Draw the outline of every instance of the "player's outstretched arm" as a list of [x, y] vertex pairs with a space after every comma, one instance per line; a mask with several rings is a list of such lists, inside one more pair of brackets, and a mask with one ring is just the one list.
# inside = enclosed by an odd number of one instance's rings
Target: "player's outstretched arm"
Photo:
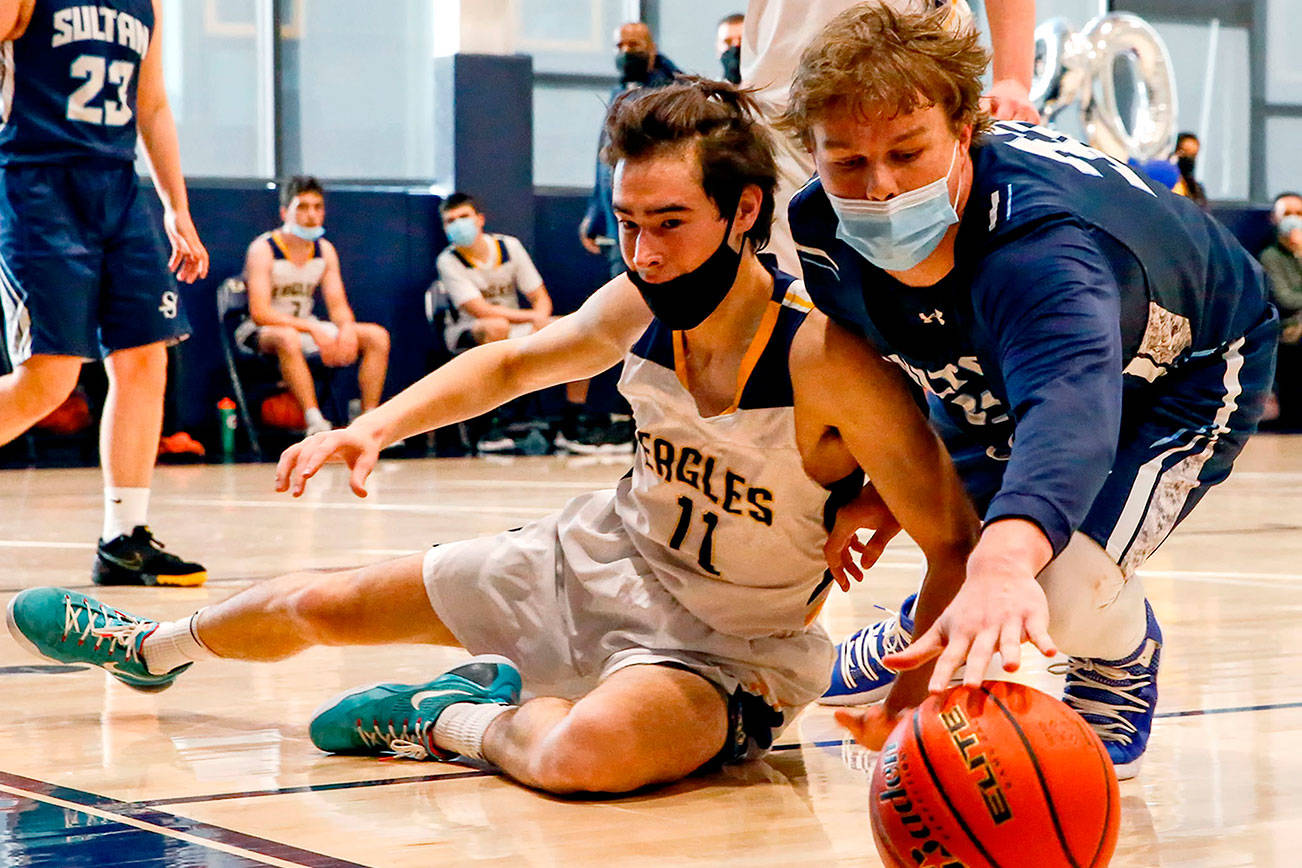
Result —
[[[837, 461], [829, 444], [839, 440], [842, 449], [866, 472], [884, 506], [925, 553], [928, 569], [919, 597], [915, 617], [916, 631], [926, 631], [957, 593], [964, 580], [966, 560], [979, 536], [980, 522], [945, 449], [924, 418], [899, 370], [882, 358], [864, 341], [816, 312], [807, 318], [792, 348], [792, 370], [798, 434], [809, 472], [819, 479], [817, 464]], [[928, 672], [925, 668], [900, 676], [887, 700], [887, 710], [893, 714], [925, 697]]]
[[200, 239], [189, 212], [188, 199], [180, 163], [178, 139], [174, 119], [165, 91], [162, 63], [161, 0], [153, 0], [155, 23], [149, 46], [140, 68], [137, 96], [137, 126], [154, 184], [164, 207], [164, 227], [172, 248], [168, 266], [184, 282], [191, 283], [208, 275], [209, 256]]
[[364, 414], [345, 429], [318, 434], [286, 450], [277, 467], [276, 488], [299, 496], [310, 478], [331, 458], [343, 458], [353, 470], [351, 482], [355, 494], [365, 496], [364, 482], [381, 448], [419, 433], [479, 416], [514, 398], [544, 388], [594, 376], [616, 364], [650, 323], [651, 314], [628, 278], [621, 275], [600, 288], [577, 312], [560, 318], [542, 330], [521, 337], [481, 345], [459, 355], [375, 409]]
[[1034, 64], [1035, 0], [987, 0], [986, 7], [991, 34], [992, 54], [992, 86], [983, 98], [983, 104], [995, 119], [1039, 122], [1039, 113], [1030, 102], [1029, 93]]

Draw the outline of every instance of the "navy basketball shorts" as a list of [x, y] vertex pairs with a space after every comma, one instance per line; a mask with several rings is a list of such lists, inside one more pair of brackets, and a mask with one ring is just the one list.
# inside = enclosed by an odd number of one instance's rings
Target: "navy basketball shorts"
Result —
[[190, 328], [181, 308], [177, 282], [167, 270], [168, 249], [162, 232], [140, 196], [135, 168], [129, 163], [93, 162], [62, 165], [10, 165], [0, 169], [0, 297], [3, 301], [6, 339], [11, 361], [16, 367], [37, 353], [99, 359], [113, 352], [161, 341], [175, 342], [187, 336]]
[[[1279, 319], [1272, 311], [1247, 334], [1212, 350], [1198, 353], [1182, 366], [1158, 379], [1142, 397], [1127, 400], [1114, 466], [1079, 529], [1106, 550], [1125, 576], [1129, 578], [1183, 520], [1211, 487], [1226, 479], [1250, 435], [1255, 432], [1273, 381]], [[960, 476], [981, 512], [998, 490], [1006, 462], [989, 459], [982, 448], [949, 443]]]

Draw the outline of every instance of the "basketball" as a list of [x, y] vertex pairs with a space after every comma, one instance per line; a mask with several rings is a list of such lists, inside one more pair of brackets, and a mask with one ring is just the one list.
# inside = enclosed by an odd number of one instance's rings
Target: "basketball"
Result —
[[261, 418], [264, 423], [273, 427], [282, 428], [290, 430], [302, 430], [307, 426], [302, 409], [298, 402], [290, 392], [279, 392], [264, 399], [261, 405]]
[[897, 726], [883, 747], [871, 781], [871, 824], [879, 854], [887, 868], [994, 868], [1100, 868], [1109, 862], [1117, 840], [1120, 807], [1118, 782], [1104, 746], [1082, 717], [1057, 700], [1028, 686], [989, 680], [978, 688], [960, 686], [928, 699]]

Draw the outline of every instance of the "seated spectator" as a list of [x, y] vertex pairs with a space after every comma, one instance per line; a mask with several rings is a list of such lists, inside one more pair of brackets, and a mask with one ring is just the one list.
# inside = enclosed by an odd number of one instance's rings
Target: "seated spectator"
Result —
[[[552, 321], [552, 303], [543, 281], [521, 242], [513, 236], [484, 232], [485, 218], [470, 195], [455, 191], [440, 204], [440, 211], [449, 246], [439, 254], [436, 263], [439, 281], [456, 311], [444, 330], [448, 347], [452, 352], [537, 331]], [[565, 384], [566, 404], [560, 433], [554, 438], [557, 449], [581, 454], [605, 451], [606, 432], [585, 411], [589, 382], [584, 380]], [[514, 450], [515, 444], [505, 437], [497, 426], [493, 426], [478, 440], [477, 449], [484, 452]]]
[[1268, 276], [1268, 282], [1275, 305], [1279, 308], [1282, 322], [1281, 343], [1296, 344], [1302, 336], [1302, 193], [1286, 192], [1276, 196], [1272, 208], [1271, 221], [1276, 230], [1273, 242], [1262, 251], [1259, 258]]
[[[360, 410], [364, 412], [378, 406], [387, 372], [390, 334], [376, 323], [357, 323], [345, 295], [337, 251], [323, 236], [325, 210], [323, 189], [315, 177], [295, 176], [282, 186], [280, 194], [282, 226], [257, 237], [247, 248], [245, 274], [249, 303], [249, 317], [235, 328], [235, 342], [245, 351], [277, 355], [283, 379], [303, 409], [307, 436], [333, 428], [321, 412], [307, 359], [317, 355], [326, 366], [341, 367], [359, 361]], [[330, 321], [318, 319], [313, 313], [315, 294], [321, 289]]]
[[1274, 241], [1260, 253], [1259, 258], [1267, 275], [1270, 292], [1281, 317], [1280, 343], [1276, 372], [1275, 405], [1267, 407], [1266, 419], [1270, 419], [1273, 409], [1276, 426], [1286, 430], [1302, 430], [1302, 193], [1284, 192], [1275, 197], [1270, 219], [1275, 229]]

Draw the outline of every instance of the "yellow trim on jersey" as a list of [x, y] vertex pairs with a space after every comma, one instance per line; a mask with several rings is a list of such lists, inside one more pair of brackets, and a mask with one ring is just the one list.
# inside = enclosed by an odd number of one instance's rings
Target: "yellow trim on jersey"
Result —
[[[717, 415], [722, 416], [730, 414], [737, 410], [749, 377], [765, 350], [776, 326], [781, 306], [779, 302], [769, 300], [757, 330], [742, 358], [738, 371], [737, 386], [732, 403]], [[685, 359], [685, 332], [672, 331], [675, 373], [680, 383], [687, 392], [692, 393], [687, 378]]]
[[814, 307], [811, 301], [804, 297], [794, 292], [788, 292], [781, 302], [783, 304], [801, 311], [806, 312], [812, 311]]
[[281, 235], [279, 230], [271, 230], [270, 237], [272, 242], [282, 253], [286, 259], [293, 263], [291, 253]]

